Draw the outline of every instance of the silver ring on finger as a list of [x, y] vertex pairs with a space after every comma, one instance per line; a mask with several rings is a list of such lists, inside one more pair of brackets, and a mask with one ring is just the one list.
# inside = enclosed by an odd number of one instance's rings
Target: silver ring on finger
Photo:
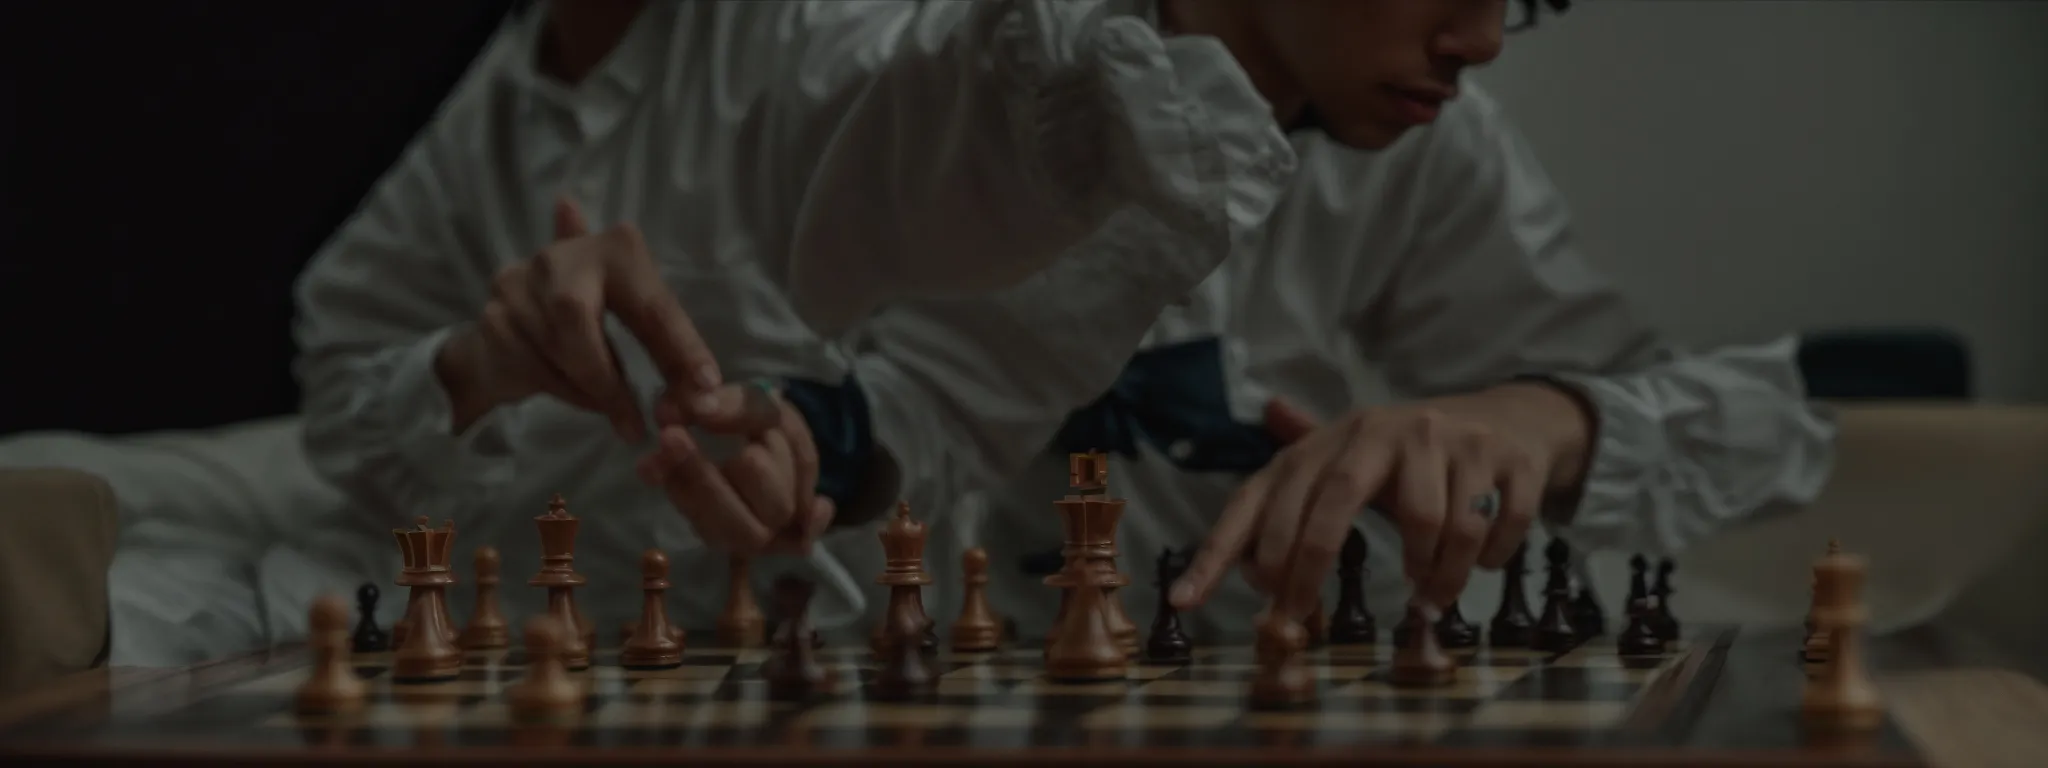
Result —
[[1499, 508], [1499, 493], [1495, 491], [1473, 497], [1469, 508], [1483, 518], [1491, 520], [1497, 516]]

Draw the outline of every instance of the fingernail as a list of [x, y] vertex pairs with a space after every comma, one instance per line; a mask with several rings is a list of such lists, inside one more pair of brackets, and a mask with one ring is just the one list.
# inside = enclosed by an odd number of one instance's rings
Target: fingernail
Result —
[[1181, 581], [1174, 584], [1169, 595], [1170, 602], [1180, 607], [1187, 607], [1196, 597], [1193, 585], [1185, 581]]
[[691, 403], [693, 410], [699, 414], [710, 414], [718, 411], [722, 401], [716, 393], [705, 393], [692, 398]]
[[696, 382], [701, 388], [708, 389], [716, 388], [722, 384], [721, 374], [716, 366], [707, 364], [697, 368], [694, 373]]

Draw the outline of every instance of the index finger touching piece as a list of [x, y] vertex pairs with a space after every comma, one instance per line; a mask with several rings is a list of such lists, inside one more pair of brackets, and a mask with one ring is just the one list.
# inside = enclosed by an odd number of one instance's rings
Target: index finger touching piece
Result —
[[1226, 571], [1240, 558], [1259, 519], [1258, 515], [1264, 504], [1272, 478], [1266, 470], [1261, 470], [1232, 496], [1215, 526], [1179, 580], [1172, 587], [1168, 598], [1177, 608], [1192, 608], [1206, 600]]

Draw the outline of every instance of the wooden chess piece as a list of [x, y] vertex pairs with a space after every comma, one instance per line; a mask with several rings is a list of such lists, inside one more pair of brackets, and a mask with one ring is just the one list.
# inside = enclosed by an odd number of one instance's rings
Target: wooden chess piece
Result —
[[956, 652], [983, 652], [998, 649], [1001, 639], [1001, 623], [989, 605], [986, 595], [986, 586], [990, 580], [988, 573], [989, 561], [984, 548], [976, 547], [966, 551], [962, 557], [966, 588], [960, 614], [952, 629], [952, 649]]
[[1662, 558], [1657, 565], [1655, 581], [1650, 590], [1650, 594], [1655, 612], [1653, 627], [1658, 638], [1664, 642], [1669, 650], [1679, 642], [1682, 626], [1671, 610], [1670, 597], [1674, 590], [1671, 579], [1676, 564], [1669, 558]]
[[1494, 647], [1528, 647], [1533, 640], [1536, 621], [1528, 606], [1524, 581], [1527, 545], [1525, 541], [1515, 551], [1503, 569], [1502, 599], [1489, 625], [1489, 644]]
[[302, 714], [338, 714], [358, 711], [363, 708], [368, 694], [368, 686], [356, 673], [351, 658], [348, 608], [341, 599], [330, 595], [323, 595], [314, 602], [309, 615], [309, 644], [314, 652], [314, 661], [308, 678], [296, 691], [296, 707]]
[[1569, 549], [1562, 539], [1553, 537], [1545, 550], [1547, 564], [1544, 609], [1536, 627], [1531, 647], [1536, 650], [1554, 653], [1563, 653], [1575, 646], [1579, 640], [1578, 633], [1570, 618]]
[[582, 711], [584, 704], [583, 688], [570, 675], [564, 656], [567, 649], [576, 639], [557, 616], [549, 614], [529, 619], [525, 629], [525, 653], [528, 663], [525, 675], [506, 689], [505, 695], [510, 711], [516, 719], [527, 722], [570, 720]]
[[675, 629], [666, 614], [665, 595], [671, 583], [667, 579], [670, 561], [659, 549], [647, 549], [641, 560], [643, 601], [641, 620], [632, 637], [621, 648], [620, 665], [629, 669], [661, 669], [677, 667], [682, 663], [684, 649], [677, 639]]
[[924, 694], [935, 686], [937, 675], [931, 667], [919, 640], [926, 632], [926, 624], [913, 612], [898, 610], [888, 613], [885, 635], [888, 639], [883, 642], [884, 664], [877, 673], [870, 687], [870, 695], [879, 701], [902, 701], [916, 698]]
[[1367, 576], [1367, 544], [1363, 533], [1354, 527], [1349, 532], [1340, 552], [1338, 571], [1339, 593], [1335, 609], [1330, 619], [1329, 638], [1332, 643], [1349, 645], [1370, 644], [1376, 641], [1377, 629], [1373, 618], [1365, 604], [1364, 589]]
[[1048, 679], [1060, 682], [1087, 682], [1122, 679], [1127, 676], [1129, 658], [1117, 641], [1108, 624], [1107, 616], [1101, 605], [1106, 593], [1101, 588], [1107, 576], [1091, 561], [1077, 558], [1071, 561], [1068, 570], [1071, 597], [1070, 609], [1047, 652], [1046, 673]]
[[465, 650], [478, 651], [504, 648], [509, 645], [509, 627], [501, 612], [497, 592], [500, 581], [500, 555], [494, 547], [486, 545], [475, 551], [473, 564], [476, 582], [476, 597], [474, 610], [470, 621], [461, 634], [458, 644]]
[[1171, 587], [1185, 572], [1190, 563], [1188, 557], [1168, 548], [1163, 550], [1157, 562], [1157, 583], [1158, 603], [1145, 651], [1147, 660], [1158, 663], [1184, 664], [1192, 660], [1192, 644], [1182, 628], [1177, 608], [1168, 599]]
[[1661, 654], [1665, 649], [1665, 642], [1657, 636], [1653, 623], [1655, 619], [1647, 584], [1647, 560], [1639, 554], [1630, 559], [1631, 579], [1627, 600], [1628, 623], [1617, 639], [1617, 651], [1622, 656], [1644, 656]]
[[1117, 570], [1117, 529], [1126, 500], [1109, 497], [1107, 487], [1108, 457], [1099, 451], [1070, 454], [1070, 495], [1054, 502], [1063, 522], [1063, 556], [1091, 561], [1091, 572], [1097, 573], [1105, 598], [1097, 602], [1116, 644], [1131, 658], [1140, 653], [1139, 630], [1123, 607], [1120, 589], [1130, 581]]
[[889, 643], [895, 641], [898, 615], [919, 625], [918, 644], [920, 652], [933, 652], [938, 648], [933, 624], [922, 602], [922, 588], [933, 581], [922, 563], [928, 527], [911, 517], [909, 505], [899, 501], [896, 512], [878, 534], [885, 556], [885, 568], [875, 583], [888, 587], [889, 595], [884, 621], [876, 627], [870, 638], [871, 649], [880, 658], [889, 659]]
[[1478, 628], [1463, 617], [1458, 602], [1454, 600], [1441, 615], [1433, 627], [1441, 645], [1447, 649], [1466, 649], [1476, 647], [1480, 642], [1480, 634]]
[[750, 560], [735, 556], [728, 559], [728, 597], [723, 611], [716, 620], [716, 635], [720, 644], [728, 648], [758, 648], [765, 642], [765, 619], [752, 586]]
[[[1809, 611], [1805, 620], [1806, 634], [1802, 646], [1801, 657], [1807, 662], [1818, 664], [1827, 662], [1830, 640], [1815, 618], [1819, 605], [1819, 572], [1817, 568], [1810, 587], [1811, 594]], [[1827, 542], [1826, 557], [1833, 557], [1842, 553], [1838, 540], [1831, 539]]]
[[1259, 667], [1250, 685], [1250, 699], [1253, 706], [1260, 709], [1282, 709], [1297, 706], [1313, 700], [1315, 692], [1315, 680], [1302, 660], [1303, 652], [1309, 643], [1308, 633], [1299, 623], [1280, 611], [1268, 609], [1258, 627], [1255, 648]]
[[356, 594], [359, 618], [351, 640], [353, 653], [375, 653], [389, 650], [391, 645], [389, 636], [378, 627], [376, 621], [376, 613], [380, 592], [375, 583], [366, 583], [360, 586]]
[[426, 518], [420, 517], [413, 529], [398, 529], [393, 531], [401, 545], [404, 565], [396, 583], [412, 590], [406, 621], [408, 630], [392, 658], [392, 680], [401, 683], [437, 682], [459, 677], [463, 663], [463, 654], [455, 642], [453, 626], [446, 620], [445, 588], [456, 581], [448, 566], [454, 539], [452, 526], [429, 529]]
[[771, 696], [780, 699], [796, 699], [827, 690], [834, 681], [835, 675], [831, 669], [821, 664], [812, 638], [816, 636], [808, 617], [808, 610], [815, 588], [812, 584], [794, 577], [785, 576], [777, 580], [772, 592], [779, 619], [774, 638], [769, 645], [772, 652], [761, 668], [762, 677], [768, 682]]
[[[1439, 687], [1451, 684], [1456, 678], [1456, 666], [1454, 660], [1444, 652], [1440, 644], [1438, 633], [1430, 631], [1414, 631], [1397, 647], [1389, 674], [1389, 682], [1399, 687]], [[1418, 628], [1429, 627], [1435, 624], [1438, 618], [1434, 609], [1417, 601], [1410, 601], [1404, 622]]]
[[1808, 725], [1820, 730], [1865, 732], [1877, 728], [1884, 719], [1884, 706], [1878, 690], [1865, 669], [1860, 636], [1868, 617], [1860, 597], [1865, 573], [1865, 562], [1859, 557], [1838, 552], [1822, 559], [1815, 568], [1817, 600], [1814, 615], [1816, 626], [1828, 636], [1828, 661], [1819, 675], [1808, 680], [1802, 696], [1802, 711]]
[[554, 495], [546, 512], [534, 518], [539, 534], [543, 556], [541, 569], [527, 582], [532, 586], [545, 588], [547, 594], [546, 613], [556, 619], [567, 636], [561, 649], [563, 662], [570, 671], [589, 668], [594, 647], [594, 631], [574, 600], [574, 590], [586, 583], [586, 578], [573, 568], [575, 541], [580, 520], [568, 514], [565, 500], [559, 495]]

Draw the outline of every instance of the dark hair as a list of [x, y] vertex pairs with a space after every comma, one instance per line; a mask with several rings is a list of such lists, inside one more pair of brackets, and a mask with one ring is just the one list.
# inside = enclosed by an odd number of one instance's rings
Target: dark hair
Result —
[[1569, 9], [1572, 0], [1519, 0], [1524, 10], [1523, 17], [1509, 28], [1508, 32], [1518, 32], [1534, 28], [1537, 24], [1543, 10], [1546, 6], [1551, 12], [1561, 14]]

